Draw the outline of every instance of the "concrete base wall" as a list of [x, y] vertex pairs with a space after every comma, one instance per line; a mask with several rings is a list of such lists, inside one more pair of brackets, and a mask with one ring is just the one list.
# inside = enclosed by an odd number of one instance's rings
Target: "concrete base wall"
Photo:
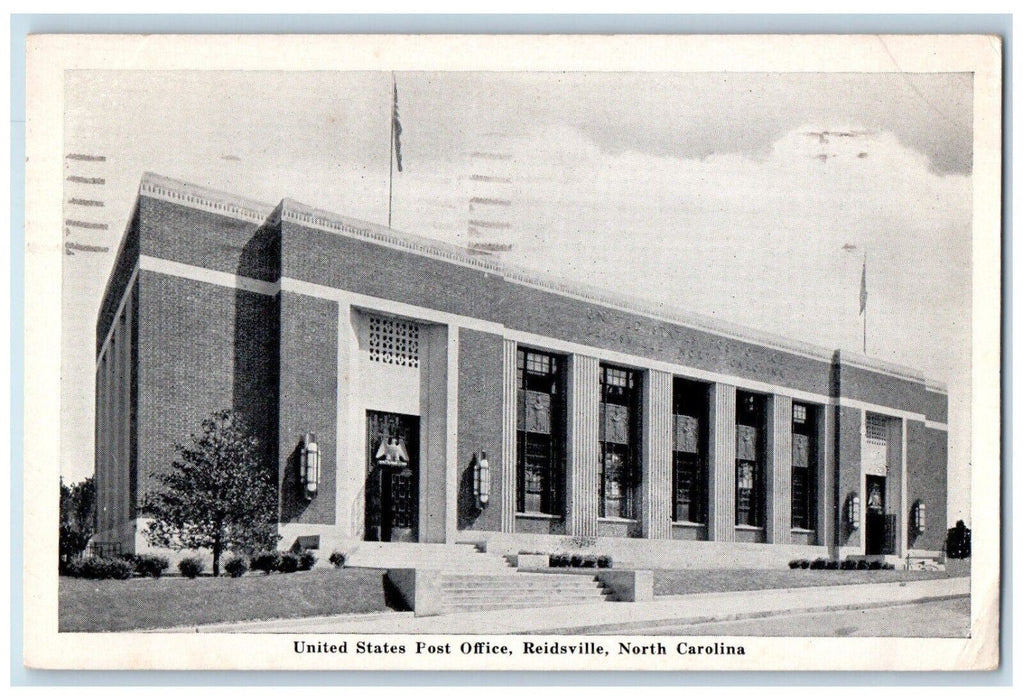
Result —
[[468, 532], [459, 532], [459, 542], [485, 543], [488, 553], [516, 554], [521, 550], [553, 553], [564, 552], [583, 552], [611, 555], [614, 569], [733, 569], [756, 568], [787, 568], [789, 560], [798, 558], [809, 559], [828, 558], [830, 553], [827, 547], [795, 544], [777, 545], [754, 543], [665, 540], [647, 540], [639, 538], [577, 538], [551, 535]]

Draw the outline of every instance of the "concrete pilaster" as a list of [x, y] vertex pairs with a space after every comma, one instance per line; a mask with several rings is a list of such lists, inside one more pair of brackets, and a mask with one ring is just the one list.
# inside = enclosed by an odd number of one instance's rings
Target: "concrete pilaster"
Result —
[[818, 447], [816, 460], [817, 476], [817, 518], [816, 527], [817, 533], [816, 544], [832, 546], [837, 545], [836, 528], [837, 512], [841, 509], [836, 501], [836, 486], [837, 480], [835, 454], [836, 444], [836, 418], [835, 409], [831, 404], [819, 408], [817, 426], [817, 443]]
[[517, 373], [516, 368], [517, 346], [514, 340], [505, 339], [503, 345], [502, 412], [502, 430], [501, 499], [501, 532], [514, 532], [515, 518], [517, 507], [516, 475], [517, 469], [516, 441], [517, 427]]
[[736, 390], [735, 386], [715, 382], [709, 389], [709, 457], [708, 490], [709, 495], [708, 540], [729, 542], [735, 540], [735, 442]]
[[598, 477], [599, 445], [598, 438], [599, 406], [599, 363], [597, 358], [581, 355], [573, 355], [569, 361], [568, 404], [569, 425], [568, 429], [567, 490], [566, 516], [568, 535], [596, 536], [599, 492]]
[[671, 539], [671, 483], [672, 417], [672, 376], [666, 372], [650, 370], [643, 386], [643, 417], [641, 503], [641, 516], [643, 537], [654, 539]]
[[773, 394], [768, 402], [765, 470], [766, 542], [778, 544], [787, 544], [791, 542], [791, 483], [792, 461], [792, 398]]

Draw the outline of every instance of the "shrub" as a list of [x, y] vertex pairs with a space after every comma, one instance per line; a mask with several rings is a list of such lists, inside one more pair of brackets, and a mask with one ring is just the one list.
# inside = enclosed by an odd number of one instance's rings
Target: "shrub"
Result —
[[223, 567], [230, 577], [235, 578], [241, 577], [247, 572], [249, 567], [248, 562], [244, 556], [234, 556], [227, 559]]
[[869, 570], [882, 570], [884, 563], [880, 560], [874, 560], [869, 562]]
[[308, 571], [312, 569], [317, 560], [316, 555], [310, 550], [304, 550], [298, 554], [298, 569], [302, 571]]
[[861, 559], [857, 561], [857, 567], [856, 565], [857, 570], [869, 570], [869, 561]]
[[790, 560], [788, 563], [788, 567], [791, 569], [795, 569], [799, 568], [799, 560]]
[[842, 562], [840, 568], [843, 570], [855, 570], [857, 566], [856, 561], [851, 559], [847, 559]]
[[582, 566], [584, 557], [580, 554], [571, 554], [569, 563], [572, 568], [577, 568]]
[[183, 576], [194, 579], [200, 575], [203, 571], [205, 566], [203, 561], [198, 557], [186, 557], [179, 562], [178, 569]]
[[836, 560], [830, 560], [826, 562], [826, 563], [824, 568], [828, 570], [839, 570], [839, 562]]
[[59, 574], [77, 578], [82, 577], [83, 563], [83, 557], [74, 557], [66, 560], [60, 560]]
[[550, 567], [563, 568], [570, 566], [571, 562], [571, 555], [564, 553], [559, 553], [550, 555]]
[[91, 579], [127, 579], [131, 577], [134, 567], [128, 562], [121, 559], [111, 559], [94, 556], [88, 556], [80, 559], [74, 559], [68, 562], [65, 568], [67, 575], [77, 577]]
[[279, 569], [281, 561], [281, 553], [273, 549], [273, 551], [261, 551], [254, 555], [251, 560], [251, 566], [252, 570], [263, 571], [266, 575]]
[[292, 573], [297, 571], [299, 567], [299, 557], [297, 554], [290, 552], [285, 552], [280, 555], [279, 559], [278, 570], [283, 573]]
[[884, 563], [882, 567], [885, 570], [893, 570], [895, 569], [895, 565], [891, 563]]
[[600, 555], [597, 557], [596, 564], [597, 568], [612, 568], [613, 561], [611, 556], [607, 555]]
[[596, 555], [591, 554], [587, 554], [582, 557], [581, 568], [596, 568], [597, 559]]
[[345, 566], [348, 554], [340, 551], [333, 551], [330, 555], [328, 560], [335, 568], [342, 568]]
[[169, 566], [169, 560], [163, 556], [148, 554], [141, 554], [134, 557], [134, 569], [136, 574], [145, 577], [159, 578]]
[[811, 563], [810, 561], [806, 559], [802, 559], [801, 561], [800, 559], [800, 568], [802, 569], [806, 569], [810, 568]]
[[824, 569], [827, 563], [826, 559], [818, 558], [811, 562], [808, 568], [816, 570], [820, 570]]

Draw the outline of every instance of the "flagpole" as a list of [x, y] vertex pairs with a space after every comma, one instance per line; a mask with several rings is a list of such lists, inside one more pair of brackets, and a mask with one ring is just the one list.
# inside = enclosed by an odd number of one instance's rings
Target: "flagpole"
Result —
[[[867, 353], [867, 304], [864, 302], [863, 309], [863, 353], [865, 357]], [[865, 249], [864, 251], [863, 275], [864, 283], [864, 289], [865, 287], [866, 263], [867, 257]]]
[[394, 105], [393, 100], [396, 93], [396, 78], [392, 70], [392, 111], [389, 123], [390, 128], [389, 133], [389, 143], [390, 147], [389, 152], [390, 156], [389, 167], [389, 182], [388, 205], [388, 228], [391, 228], [392, 214], [393, 188], [393, 173], [394, 151]]

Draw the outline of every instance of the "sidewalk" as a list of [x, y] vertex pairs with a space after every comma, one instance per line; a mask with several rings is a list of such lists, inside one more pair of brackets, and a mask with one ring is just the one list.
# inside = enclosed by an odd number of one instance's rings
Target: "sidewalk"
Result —
[[417, 618], [410, 613], [381, 613], [214, 625], [166, 631], [217, 633], [377, 633], [400, 634], [511, 634], [622, 633], [660, 623], [695, 623], [736, 620], [797, 612], [816, 612], [887, 606], [969, 596], [970, 578], [950, 578], [883, 584], [862, 584], [656, 597], [653, 601], [634, 603], [601, 603], [550, 608], [496, 610]]

